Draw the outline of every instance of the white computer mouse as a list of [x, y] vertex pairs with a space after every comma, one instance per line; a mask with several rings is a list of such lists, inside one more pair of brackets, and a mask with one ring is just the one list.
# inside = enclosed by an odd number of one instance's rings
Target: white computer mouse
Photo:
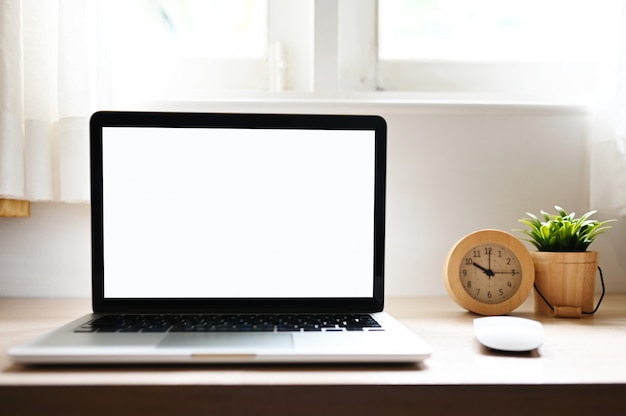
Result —
[[474, 328], [475, 336], [481, 344], [491, 349], [503, 351], [516, 352], [532, 351], [542, 345], [544, 338], [544, 333], [542, 323], [530, 319], [508, 316], [490, 316], [474, 319]]

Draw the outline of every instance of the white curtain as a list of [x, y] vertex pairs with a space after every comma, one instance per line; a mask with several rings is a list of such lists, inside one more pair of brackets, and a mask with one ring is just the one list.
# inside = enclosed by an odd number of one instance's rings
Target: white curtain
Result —
[[626, 1], [621, 1], [622, 11], [621, 15], [622, 29], [616, 36], [615, 42], [608, 54], [613, 59], [607, 59], [603, 68], [598, 77], [596, 100], [591, 126], [592, 145], [591, 150], [590, 183], [590, 204], [592, 208], [597, 209], [615, 216], [626, 216], [626, 26]]
[[621, 216], [626, 216], [626, 23], [626, 2], [622, 1], [622, 11], [621, 16], [622, 28], [621, 32], [610, 49], [603, 67], [599, 72], [596, 90], [596, 100], [591, 125], [591, 137], [590, 194], [590, 207], [599, 210], [608, 215]]
[[44, 201], [89, 202], [88, 118], [96, 106], [98, 49], [96, 36], [97, 22], [94, 2], [82, 0], [0, 0], [0, 198]]

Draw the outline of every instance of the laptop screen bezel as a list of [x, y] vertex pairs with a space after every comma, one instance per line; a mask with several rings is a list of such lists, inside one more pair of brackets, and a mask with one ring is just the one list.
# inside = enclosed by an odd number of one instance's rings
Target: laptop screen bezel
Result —
[[[90, 157], [92, 260], [92, 304], [94, 312], [154, 312], [165, 313], [172, 312], [241, 313], [258, 312], [375, 312], [383, 310], [384, 300], [385, 207], [387, 137], [385, 120], [381, 116], [359, 115], [330, 115], [218, 113], [146, 112], [99, 111], [93, 114], [90, 121]], [[102, 145], [103, 131], [106, 127], [241, 128], [305, 129], [367, 130], [375, 131], [374, 233], [373, 238], [374, 250], [372, 286], [372, 296], [364, 298], [205, 298], [106, 298], [104, 290], [103, 179]]]

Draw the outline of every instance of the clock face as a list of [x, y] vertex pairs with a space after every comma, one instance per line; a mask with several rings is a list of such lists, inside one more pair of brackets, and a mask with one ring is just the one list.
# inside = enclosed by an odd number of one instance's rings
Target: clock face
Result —
[[460, 265], [459, 275], [464, 289], [468, 295], [480, 302], [490, 304], [495, 304], [503, 302], [509, 299], [519, 290], [522, 276], [520, 262], [518, 258], [510, 249], [499, 243], [483, 243], [475, 246], [465, 253]]
[[521, 241], [510, 234], [499, 230], [479, 230], [464, 237], [455, 244], [448, 255], [444, 269], [444, 281], [449, 294], [459, 305], [472, 312], [484, 315], [496, 315], [509, 313], [521, 305], [527, 298], [532, 288], [534, 280], [534, 265], [531, 255]]

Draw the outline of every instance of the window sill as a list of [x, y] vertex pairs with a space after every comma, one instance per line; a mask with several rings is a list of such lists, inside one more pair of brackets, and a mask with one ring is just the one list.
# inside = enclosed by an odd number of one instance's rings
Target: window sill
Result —
[[225, 94], [206, 98], [176, 98], [138, 103], [137, 109], [151, 111], [196, 111], [219, 112], [258, 112], [297, 113], [306, 112], [355, 113], [369, 113], [383, 111], [387, 113], [431, 113], [435, 112], [478, 113], [490, 112], [501, 113], [540, 112], [581, 114], [589, 112], [589, 105], [583, 100], [560, 100], [531, 97], [478, 96], [474, 94], [448, 94], [385, 92], [323, 93], [289, 92], [253, 92]]

